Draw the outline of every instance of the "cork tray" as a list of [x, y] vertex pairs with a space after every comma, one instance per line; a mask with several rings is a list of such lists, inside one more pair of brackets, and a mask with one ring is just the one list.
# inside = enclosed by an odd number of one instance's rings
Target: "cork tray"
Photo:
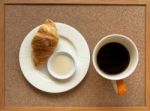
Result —
[[[6, 55], [5, 61], [5, 92], [6, 90], [5, 101], [6, 105], [13, 106], [51, 106], [141, 106], [145, 105], [145, 42], [145, 6], [100, 6], [95, 5], [85, 6], [81, 5], [77, 7], [74, 5], [38, 5], [40, 6], [32, 5], [9, 5], [5, 7], [5, 57]], [[18, 60], [18, 54], [21, 43], [24, 38], [28, 32], [38, 25], [42, 23], [46, 18], [50, 18], [55, 21], [62, 22], [70, 25], [74, 27], [80, 31], [84, 36], [88, 44], [90, 49], [90, 53], [92, 53], [94, 47], [99, 40], [103, 37], [109, 34], [116, 33], [124, 34], [130, 37], [136, 44], [138, 48], [140, 57], [138, 66], [136, 70], [133, 75], [125, 80], [128, 90], [126, 95], [122, 97], [116, 95], [112, 86], [111, 82], [102, 78], [98, 76], [92, 64], [92, 61], [87, 75], [80, 85], [68, 92], [61, 94], [48, 94], [40, 91], [34, 88], [26, 81], [21, 72]]]
[[[5, 74], [4, 83], [4, 102], [5, 106], [10, 107], [75, 107], [119, 107], [117, 108], [126, 107], [142, 107], [146, 106], [147, 102], [146, 89], [147, 85], [146, 84], [146, 43], [146, 9], [145, 5], [118, 5], [96, 4], [85, 5], [83, 4], [8, 4], [4, 8], [5, 15], [4, 16], [4, 30], [5, 40], [4, 44], [5, 66], [4, 70]], [[94, 68], [91, 59], [89, 69], [87, 74], [83, 81], [79, 85], [73, 89], [67, 92], [58, 94], [52, 94], [43, 92], [35, 88], [28, 83], [25, 79], [21, 71], [19, 64], [19, 49], [22, 42], [24, 38], [32, 29], [38, 25], [42, 24], [46, 18], [50, 18], [55, 21], [64, 23], [70, 25], [74, 27], [82, 33], [86, 40], [89, 46], [91, 55], [92, 55], [93, 49], [97, 42], [105, 36], [114, 33], [122, 34], [128, 36], [134, 41], [137, 46], [139, 53], [139, 62], [134, 74], [125, 80], [127, 87], [127, 93], [123, 96], [119, 96], [115, 93], [111, 82], [99, 76], [96, 72]]]

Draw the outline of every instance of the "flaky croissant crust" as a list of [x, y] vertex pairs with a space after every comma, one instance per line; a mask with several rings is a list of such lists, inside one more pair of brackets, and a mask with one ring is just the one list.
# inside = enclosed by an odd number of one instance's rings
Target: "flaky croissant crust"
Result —
[[59, 38], [58, 36], [56, 27], [53, 21], [49, 19], [46, 19], [44, 23], [44, 24], [41, 25], [38, 31], [35, 35], [32, 41], [32, 47], [33, 57], [33, 61], [36, 66], [42, 65], [43, 63], [47, 61], [47, 59], [51, 56], [55, 49], [58, 43]]

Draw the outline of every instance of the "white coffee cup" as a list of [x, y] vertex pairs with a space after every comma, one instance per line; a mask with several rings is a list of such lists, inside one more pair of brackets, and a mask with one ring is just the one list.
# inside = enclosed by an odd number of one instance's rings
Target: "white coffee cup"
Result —
[[[99, 75], [106, 79], [111, 80], [112, 80], [116, 87], [118, 87], [117, 89], [117, 93], [120, 89], [119, 90], [120, 85], [122, 88], [123, 84], [125, 88], [125, 85], [122, 80], [126, 78], [132, 74], [133, 74], [134, 70], [135, 70], [138, 63], [139, 57], [137, 48], [135, 44], [129, 37], [119, 34], [112, 34], [110, 35], [109, 35], [101, 39], [96, 45], [93, 52], [92, 58], [94, 67]], [[112, 43], [110, 42], [114, 42], [122, 44], [127, 49], [129, 53], [130, 59], [129, 64], [125, 70], [118, 74], [112, 74], [114, 75], [106, 74], [103, 70], [102, 71], [99, 67], [97, 63], [97, 55], [99, 51], [102, 47], [103, 46], [109, 43]], [[113, 81], [118, 81], [116, 82]], [[121, 82], [121, 86], [120, 84]]]

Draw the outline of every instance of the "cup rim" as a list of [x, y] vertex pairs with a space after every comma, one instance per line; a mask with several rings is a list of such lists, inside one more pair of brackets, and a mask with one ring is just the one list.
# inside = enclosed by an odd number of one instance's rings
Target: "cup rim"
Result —
[[[47, 68], [50, 75], [56, 79], [63, 80], [68, 79], [74, 75], [76, 70], [76, 63], [75, 59], [72, 54], [69, 53], [65, 51], [58, 51], [60, 52], [56, 52], [50, 57], [49, 58], [47, 62]], [[71, 68], [71, 72], [70, 70], [67, 74], [63, 75], [56, 74], [52, 69], [51, 65], [52, 61], [54, 58], [55, 57], [59, 55], [60, 55], [63, 54], [69, 56], [72, 60], [74, 65], [72, 69]]]
[[[132, 74], [133, 74], [133, 73], [136, 68], [138, 64], [139, 58], [138, 50], [134, 42], [128, 37], [124, 35], [120, 34], [111, 34], [109, 35], [108, 35], [104, 37], [99, 41], [97, 42], [96, 46], [95, 46], [93, 51], [92, 58], [93, 65], [97, 73], [101, 76], [106, 79], [113, 80], [120, 80], [126, 78]], [[122, 37], [128, 40], [133, 46], [137, 56], [137, 61], [135, 63], [134, 67], [132, 67], [132, 70], [126, 74], [125, 74], [121, 76], [120, 75], [122, 74], [110, 75], [109, 75], [100, 70], [100, 69], [97, 65], [96, 61], [96, 57], [97, 53], [96, 54], [97, 50], [101, 49], [99, 47], [99, 46], [102, 42], [103, 41], [108, 38], [111, 37], [116, 37], [114, 36]]]

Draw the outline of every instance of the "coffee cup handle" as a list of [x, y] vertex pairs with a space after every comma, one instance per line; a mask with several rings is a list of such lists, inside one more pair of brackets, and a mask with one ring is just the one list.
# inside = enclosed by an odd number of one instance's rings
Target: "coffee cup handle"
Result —
[[123, 80], [118, 80], [114, 81], [111, 82], [113, 82], [113, 86], [115, 90], [118, 95], [124, 95], [126, 92], [126, 86]]

